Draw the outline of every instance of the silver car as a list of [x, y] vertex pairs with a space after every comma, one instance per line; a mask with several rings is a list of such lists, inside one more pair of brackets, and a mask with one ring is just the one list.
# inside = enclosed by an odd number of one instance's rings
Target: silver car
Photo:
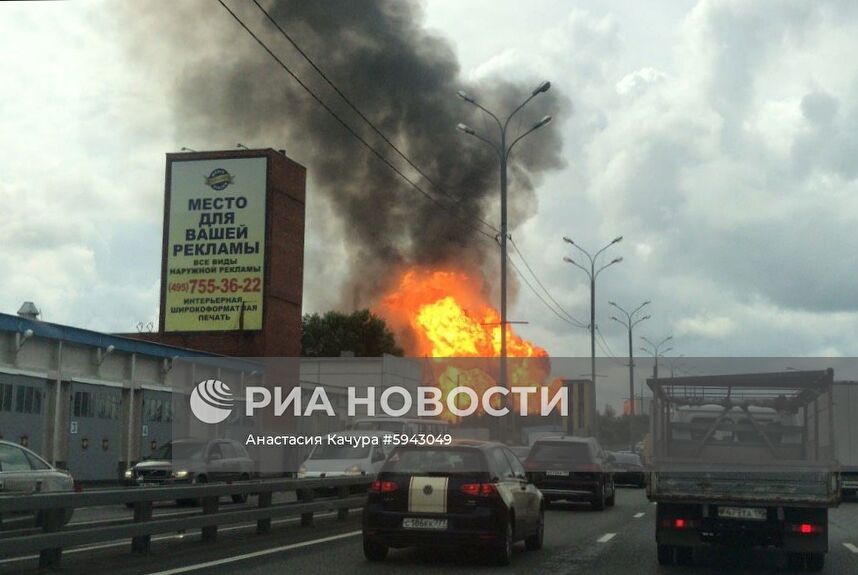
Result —
[[[28, 449], [11, 442], [0, 440], [0, 497], [18, 497], [35, 493], [46, 492], [71, 491], [74, 487], [74, 480], [68, 472], [56, 468]], [[0, 523], [4, 528], [24, 526], [41, 523], [41, 513], [23, 512], [10, 516], [0, 517]], [[63, 520], [67, 523], [71, 518], [72, 510], [68, 509]]]
[[[125, 485], [131, 486], [194, 484], [203, 484], [209, 482], [226, 482], [245, 481], [255, 477], [255, 463], [249, 456], [244, 446], [237, 441], [225, 439], [208, 440], [198, 439], [179, 439], [163, 444], [153, 455], [130, 468], [124, 473]], [[247, 494], [236, 494], [232, 496], [233, 502], [240, 503], [247, 501]], [[191, 503], [183, 500], [178, 503]]]

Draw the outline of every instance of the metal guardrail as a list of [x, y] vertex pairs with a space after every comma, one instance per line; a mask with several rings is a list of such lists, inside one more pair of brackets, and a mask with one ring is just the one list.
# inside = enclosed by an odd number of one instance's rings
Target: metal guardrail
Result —
[[[270, 531], [272, 518], [301, 515], [301, 526], [312, 525], [314, 512], [337, 511], [339, 520], [347, 519], [349, 509], [364, 506], [366, 494], [352, 494], [352, 487], [368, 487], [372, 480], [371, 476], [310, 479], [259, 480], [236, 483], [215, 483], [203, 485], [109, 489], [76, 493], [72, 492], [43, 493], [24, 496], [0, 496], [0, 516], [13, 512], [42, 512], [42, 533], [0, 538], [0, 558], [38, 551], [40, 555], [39, 567], [59, 567], [63, 548], [131, 538], [131, 550], [135, 553], [146, 553], [151, 549], [151, 535], [201, 528], [203, 542], [216, 541], [218, 525], [256, 521], [257, 534]], [[133, 504], [133, 521], [111, 525], [63, 526], [65, 510], [97, 506]], [[152, 518], [153, 501], [196, 499], [202, 502], [202, 513], [174, 518]], [[258, 505], [254, 508], [219, 510], [219, 498], [233, 495], [258, 495]], [[272, 495], [276, 492], [295, 492], [298, 501], [272, 504]], [[316, 499], [315, 491], [322, 489], [334, 489], [336, 496]]]

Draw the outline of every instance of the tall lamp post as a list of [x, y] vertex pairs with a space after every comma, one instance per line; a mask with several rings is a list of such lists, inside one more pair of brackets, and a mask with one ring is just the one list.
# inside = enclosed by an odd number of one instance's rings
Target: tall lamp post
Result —
[[629, 361], [630, 412], [633, 417], [635, 414], [635, 407], [634, 400], [635, 396], [634, 379], [633, 333], [633, 329], [637, 324], [650, 318], [649, 314], [636, 319], [635, 315], [651, 302], [648, 300], [642, 303], [636, 308], [633, 311], [629, 312], [614, 302], [609, 302], [609, 305], [613, 306], [623, 314], [624, 319], [620, 319], [613, 315], [611, 319], [621, 324], [627, 329], [628, 337]]
[[497, 125], [499, 142], [478, 133], [472, 128], [462, 123], [457, 124], [457, 129], [485, 143], [497, 154], [500, 165], [501, 223], [498, 240], [501, 248], [501, 302], [500, 383], [501, 387], [508, 388], [507, 373], [507, 254], [508, 228], [507, 203], [507, 166], [512, 149], [520, 141], [531, 133], [547, 124], [552, 120], [551, 116], [545, 116], [523, 133], [516, 137], [509, 144], [508, 128], [511, 120], [527, 103], [540, 94], [548, 91], [551, 86], [550, 82], [544, 81], [537, 86], [528, 97], [511, 112], [503, 121], [495, 114], [484, 106], [472, 96], [463, 91], [456, 93], [461, 99], [473, 105], [491, 117]]
[[673, 349], [672, 347], [662, 350], [661, 348], [664, 344], [673, 339], [671, 334], [657, 343], [655, 343], [646, 337], [642, 336], [641, 339], [647, 343], [650, 347], [641, 347], [642, 350], [653, 355], [654, 360], [653, 371], [653, 379], [658, 379], [658, 358], [663, 354]]
[[591, 433], [595, 436], [597, 427], [596, 388], [596, 351], [595, 334], [596, 330], [595, 317], [595, 280], [603, 270], [612, 265], [621, 262], [623, 258], [619, 257], [596, 269], [596, 263], [600, 255], [611, 246], [622, 241], [623, 237], [619, 236], [592, 255], [578, 244], [568, 237], [563, 237], [564, 241], [575, 247], [586, 256], [590, 264], [589, 269], [567, 256], [562, 260], [577, 267], [586, 273], [590, 281], [590, 323], [589, 327], [591, 336], [591, 371], [594, 394], [591, 409]]
[[[625, 319], [620, 319], [613, 315], [611, 319], [623, 325], [627, 330], [628, 335], [629, 357], [629, 396], [630, 400], [629, 436], [629, 441], [630, 451], [634, 451], [635, 443], [635, 415], [636, 411], [635, 402], [634, 369], [633, 340], [633, 329], [637, 324], [650, 318], [649, 314], [635, 319], [635, 315], [651, 302], [648, 300], [642, 303], [635, 309], [629, 312], [614, 302], [609, 302], [609, 304], [619, 310], [623, 315]], [[641, 409], [643, 412], [643, 406], [641, 400]]]

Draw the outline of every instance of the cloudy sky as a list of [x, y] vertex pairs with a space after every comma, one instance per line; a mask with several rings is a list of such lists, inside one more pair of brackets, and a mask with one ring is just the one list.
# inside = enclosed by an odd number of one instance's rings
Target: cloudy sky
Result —
[[[625, 259], [599, 276], [597, 322], [611, 355], [627, 353], [626, 332], [610, 318], [609, 299], [631, 308], [649, 298], [651, 319], [639, 325], [638, 333], [655, 338], [674, 335], [672, 355], [850, 355], [858, 353], [858, 39], [858, 5], [849, 0], [716, 0], [655, 2], [535, 0], [526, 3], [496, 0], [431, 0], [424, 3], [423, 25], [450, 42], [458, 58], [463, 79], [510, 78], [535, 84], [546, 78], [572, 105], [555, 119], [561, 129], [565, 167], [551, 172], [539, 183], [535, 216], [514, 224], [513, 236], [544, 285], [571, 315], [586, 321], [590, 296], [584, 274], [561, 260], [570, 253], [564, 234], [593, 249], [622, 234], [625, 239], [606, 253]], [[209, 20], [228, 18], [215, 2], [195, 2], [209, 17], [187, 24], [189, 40], [186, 53], [161, 49], [157, 17], [137, 49], [124, 37], [127, 19], [115, 17], [117, 2], [82, 1], [63, 3], [0, 3], [0, 145], [4, 152], [0, 164], [0, 311], [14, 314], [23, 300], [36, 300], [46, 320], [108, 331], [133, 331], [138, 322], [156, 321], [158, 300], [164, 154], [182, 147], [233, 147], [242, 137], [216, 142], [182, 142], [172, 106], [171, 70], [179, 70]], [[530, 322], [518, 331], [558, 356], [589, 354], [588, 333], [556, 318], [527, 288], [520, 290], [510, 318]], [[336, 258], [348, 244], [318, 231], [331, 208], [313, 198], [312, 177], [309, 191], [305, 311], [324, 311], [337, 301], [336, 289], [317, 283], [324, 258]], [[155, 74], [136, 57], [143, 52], [162, 60], [164, 73]], [[287, 148], [300, 159], [300, 141], [242, 143]], [[325, 54], [315, 55], [324, 68]]]

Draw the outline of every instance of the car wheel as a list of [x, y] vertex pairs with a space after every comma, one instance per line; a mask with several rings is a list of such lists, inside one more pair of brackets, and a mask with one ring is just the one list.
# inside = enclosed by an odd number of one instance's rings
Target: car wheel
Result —
[[389, 551], [389, 546], [376, 540], [370, 539], [364, 536], [363, 541], [363, 549], [365, 558], [370, 561], [379, 562], [385, 560]]
[[492, 549], [492, 559], [494, 564], [502, 566], [509, 565], [512, 559], [512, 552], [514, 540], [513, 527], [514, 517], [511, 517], [507, 520], [503, 535], [503, 538], [498, 546]]
[[594, 510], [601, 511], [605, 509], [606, 500], [605, 493], [605, 489], [604, 485], [600, 485], [598, 493], [595, 494], [595, 498], [592, 502], [592, 507]]
[[525, 545], [527, 550], [534, 551], [541, 549], [543, 547], [544, 533], [544, 509], [540, 509], [538, 519], [536, 532], [525, 540]]
[[689, 566], [693, 565], [693, 547], [676, 547], [676, 564], [683, 566]]
[[665, 566], [672, 565], [674, 562], [674, 547], [667, 545], [658, 544], [657, 549], [657, 556], [659, 564]]
[[816, 572], [820, 571], [824, 568], [825, 562], [825, 553], [806, 553], [806, 570], [812, 572]]
[[[234, 494], [231, 496], [233, 503], [246, 503], [248, 499], [248, 495], [246, 494]], [[249, 480], [249, 476], [245, 474], [240, 477], [239, 481], [245, 481]]]
[[789, 553], [787, 556], [787, 569], [791, 571], [803, 571], [805, 566], [805, 558], [803, 553]]

